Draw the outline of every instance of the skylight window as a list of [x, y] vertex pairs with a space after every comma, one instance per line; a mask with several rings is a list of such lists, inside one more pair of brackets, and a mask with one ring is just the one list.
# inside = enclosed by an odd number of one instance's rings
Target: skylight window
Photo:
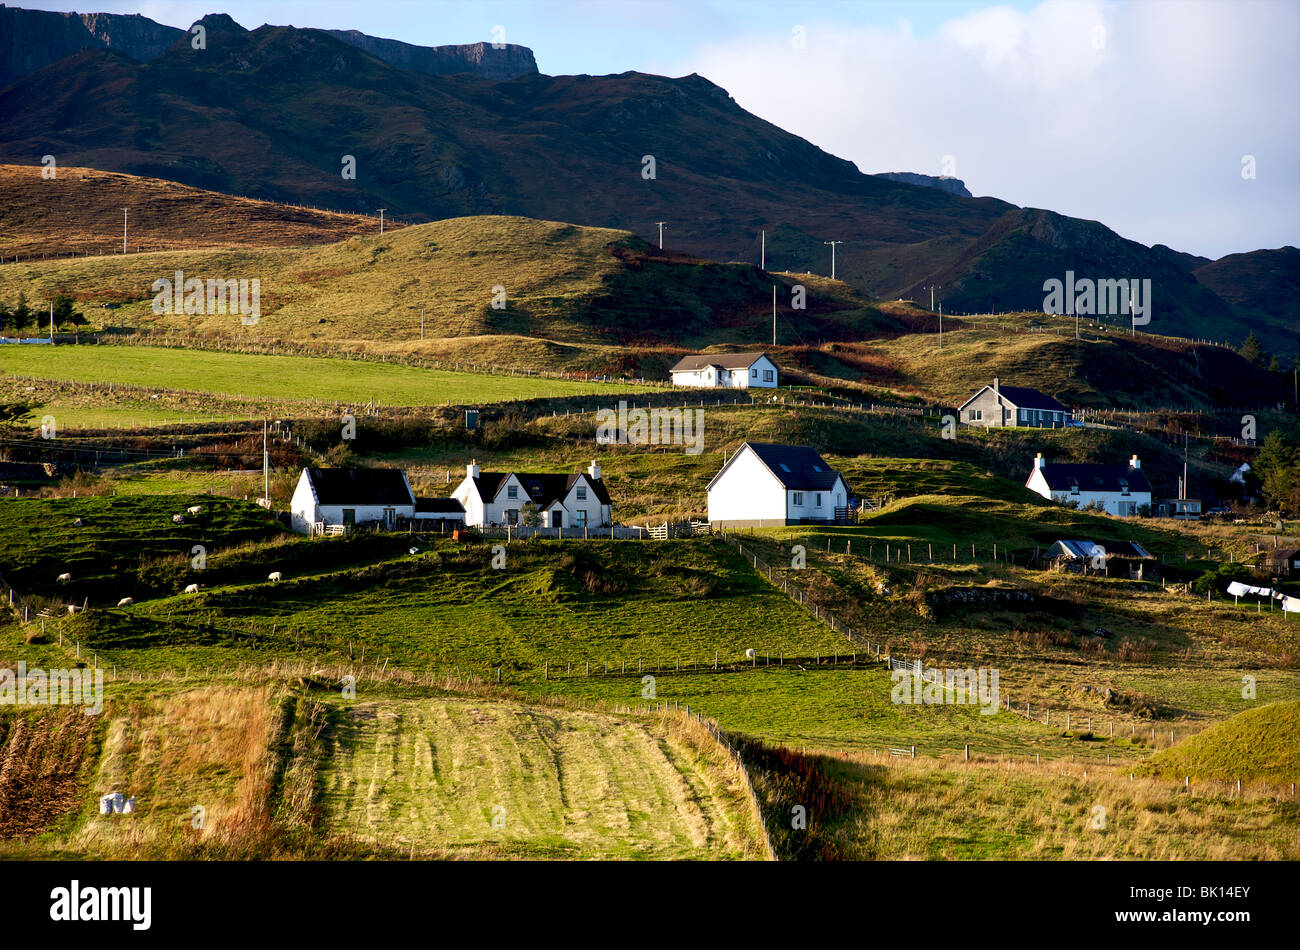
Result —
[[787, 473], [791, 473], [791, 469], [784, 463], [779, 463], [781, 469]]

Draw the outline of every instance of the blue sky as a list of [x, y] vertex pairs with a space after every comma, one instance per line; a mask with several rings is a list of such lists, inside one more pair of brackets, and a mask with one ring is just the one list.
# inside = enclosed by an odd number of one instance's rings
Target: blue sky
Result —
[[[614, 73], [632, 69], [675, 76], [698, 72], [727, 89], [740, 105], [870, 172], [898, 170], [956, 174], [975, 193], [1103, 222], [1128, 238], [1211, 256], [1300, 242], [1300, 0], [1145, 0], [1129, 3], [1088, 0], [993, 3], [944, 0], [794, 3], [771, 0], [584, 0], [477, 2], [454, 0], [317, 0], [309, 3], [242, 0], [103, 0], [88, 10], [141, 14], [181, 28], [209, 12], [227, 12], [248, 29], [265, 23], [348, 29], [429, 46], [490, 40], [495, 26], [505, 27], [505, 41], [531, 47], [544, 74]], [[15, 5], [60, 10], [65, 3], [20, 0]]]

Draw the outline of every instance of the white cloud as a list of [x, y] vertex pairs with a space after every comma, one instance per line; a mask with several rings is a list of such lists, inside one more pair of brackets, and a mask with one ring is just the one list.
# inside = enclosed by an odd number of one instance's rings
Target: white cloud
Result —
[[[699, 49], [679, 64], [676, 74], [697, 71], [726, 88], [742, 106], [871, 172], [896, 170], [940, 174], [943, 156], [955, 157], [955, 171], [974, 193], [1102, 221], [1127, 237], [1211, 256], [1300, 241], [1300, 92], [1295, 63], [1300, 41], [1300, 5], [1289, 2], [1173, 2], [1124, 4], [1082, 1], [1044, 3], [1024, 11], [995, 5], [947, 21], [929, 35], [917, 36], [905, 21], [886, 29], [834, 21], [807, 22], [807, 49], [792, 49], [788, 34], [738, 35]], [[1260, 173], [1254, 182], [1241, 179], [1241, 157], [1255, 154]]]

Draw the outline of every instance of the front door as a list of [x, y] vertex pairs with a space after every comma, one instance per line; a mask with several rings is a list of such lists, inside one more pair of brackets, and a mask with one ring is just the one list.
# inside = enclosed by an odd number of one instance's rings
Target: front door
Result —
[[342, 511], [343, 526], [350, 528], [354, 526], [356, 520], [355, 509], [345, 508]]
[[560, 510], [553, 510], [551, 513], [551, 527], [562, 528], [564, 525], [564, 513]]
[[386, 527], [391, 529], [395, 526], [396, 514], [394, 508], [384, 508], [383, 513], [383, 519]]

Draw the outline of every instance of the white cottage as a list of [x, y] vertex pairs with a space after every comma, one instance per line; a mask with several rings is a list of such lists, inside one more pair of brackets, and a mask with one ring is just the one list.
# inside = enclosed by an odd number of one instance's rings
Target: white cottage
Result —
[[291, 501], [292, 530], [306, 534], [341, 533], [362, 525], [393, 529], [399, 518], [408, 519], [414, 516], [416, 500], [403, 471], [389, 468], [332, 469], [306, 468], [302, 472]]
[[451, 495], [463, 506], [465, 524], [474, 527], [488, 527], [523, 524], [525, 519], [525, 506], [531, 503], [538, 514], [537, 527], [557, 528], [610, 527], [612, 517], [612, 503], [602, 479], [600, 467], [594, 460], [585, 472], [565, 474], [481, 471], [475, 461], [467, 466], [466, 477]]
[[711, 388], [777, 388], [779, 380], [779, 372], [773, 361], [764, 352], [702, 354], [685, 357], [670, 369], [672, 385]]
[[815, 450], [806, 447], [745, 442], [708, 484], [708, 515], [710, 523], [726, 526], [758, 526], [797, 524], [811, 522], [832, 522], [847, 515], [850, 502], [848, 484], [839, 472], [831, 468]]
[[1106, 513], [1121, 516], [1132, 516], [1138, 514], [1138, 509], [1145, 505], [1149, 510], [1152, 503], [1152, 488], [1145, 474], [1141, 469], [1138, 456], [1132, 456], [1128, 465], [1096, 464], [1049, 464], [1039, 452], [1034, 461], [1034, 468], [1026, 483], [1026, 487], [1045, 498], [1062, 504], [1075, 503], [1080, 509], [1101, 505]]

